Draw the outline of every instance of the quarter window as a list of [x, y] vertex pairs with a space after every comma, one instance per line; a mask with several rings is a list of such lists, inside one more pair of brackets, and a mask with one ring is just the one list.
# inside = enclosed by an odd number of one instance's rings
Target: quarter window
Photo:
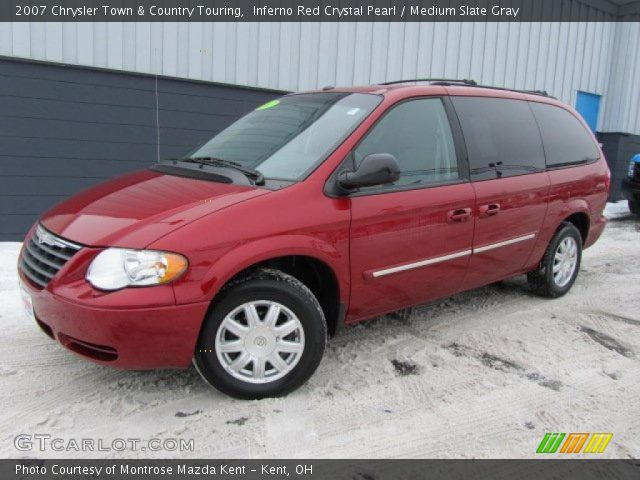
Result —
[[527, 102], [518, 100], [481, 97], [451, 97], [459, 118], [467, 146], [471, 177], [474, 180], [481, 180], [512, 176], [538, 172], [545, 169], [544, 151], [536, 122]]
[[438, 98], [431, 98], [407, 101], [394, 107], [378, 122], [354, 151], [354, 160], [357, 166], [367, 154], [386, 153], [393, 155], [399, 163], [401, 172], [400, 179], [393, 184], [375, 188], [391, 188], [399, 186], [419, 186], [453, 181], [459, 178], [455, 146], [446, 113], [442, 101]]
[[568, 111], [557, 106], [533, 102], [529, 102], [539, 126], [544, 145], [547, 167], [557, 167], [581, 164], [596, 160], [598, 156], [598, 151], [595, 144], [586, 128], [581, 124], [577, 118]]

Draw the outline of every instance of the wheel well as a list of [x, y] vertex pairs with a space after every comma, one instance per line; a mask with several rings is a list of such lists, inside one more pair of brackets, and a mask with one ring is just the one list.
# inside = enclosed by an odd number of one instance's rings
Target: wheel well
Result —
[[285, 256], [267, 260], [253, 265], [236, 274], [228, 283], [246, 275], [258, 268], [269, 268], [278, 270], [288, 274], [298, 279], [310, 289], [317, 299], [323, 310], [327, 324], [328, 332], [331, 335], [335, 334], [338, 325], [340, 313], [339, 286], [337, 279], [331, 267], [316, 258], [305, 256]]
[[586, 242], [589, 230], [589, 217], [584, 213], [574, 213], [563, 221], [572, 223], [580, 231], [583, 245]]

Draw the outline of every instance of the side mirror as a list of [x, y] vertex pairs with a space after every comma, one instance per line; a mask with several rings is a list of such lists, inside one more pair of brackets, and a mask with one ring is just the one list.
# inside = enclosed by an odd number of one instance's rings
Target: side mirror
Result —
[[400, 177], [400, 168], [396, 159], [393, 155], [385, 153], [379, 153], [375, 154], [370, 154], [364, 157], [359, 166], [355, 171], [344, 171], [339, 174], [338, 179], [339, 186], [345, 189], [350, 190], [358, 188], [372, 186], [388, 184], [397, 181]]

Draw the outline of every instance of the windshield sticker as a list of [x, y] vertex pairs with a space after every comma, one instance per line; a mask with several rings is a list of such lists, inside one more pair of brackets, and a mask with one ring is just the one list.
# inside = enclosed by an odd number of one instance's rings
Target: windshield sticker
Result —
[[258, 107], [256, 110], [263, 110], [277, 106], [280, 103], [279, 100], [272, 100]]

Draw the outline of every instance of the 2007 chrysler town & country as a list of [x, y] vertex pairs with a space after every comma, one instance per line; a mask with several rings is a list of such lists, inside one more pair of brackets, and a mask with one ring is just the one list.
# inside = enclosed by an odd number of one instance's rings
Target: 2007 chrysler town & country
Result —
[[583, 121], [571, 108], [539, 92], [512, 91], [476, 86], [470, 81], [415, 81], [288, 95], [260, 106], [184, 158], [159, 162], [149, 169], [111, 180], [71, 198], [46, 213], [27, 235], [18, 263], [25, 307], [45, 332], [70, 350], [99, 363], [134, 369], [194, 366], [211, 385], [238, 398], [255, 398], [286, 394], [304, 383], [316, 369], [324, 352], [326, 339], [338, 327], [526, 273], [535, 292], [555, 298], [568, 292], [578, 275], [582, 250], [596, 242], [606, 224], [603, 215], [611, 177], [601, 150]]

